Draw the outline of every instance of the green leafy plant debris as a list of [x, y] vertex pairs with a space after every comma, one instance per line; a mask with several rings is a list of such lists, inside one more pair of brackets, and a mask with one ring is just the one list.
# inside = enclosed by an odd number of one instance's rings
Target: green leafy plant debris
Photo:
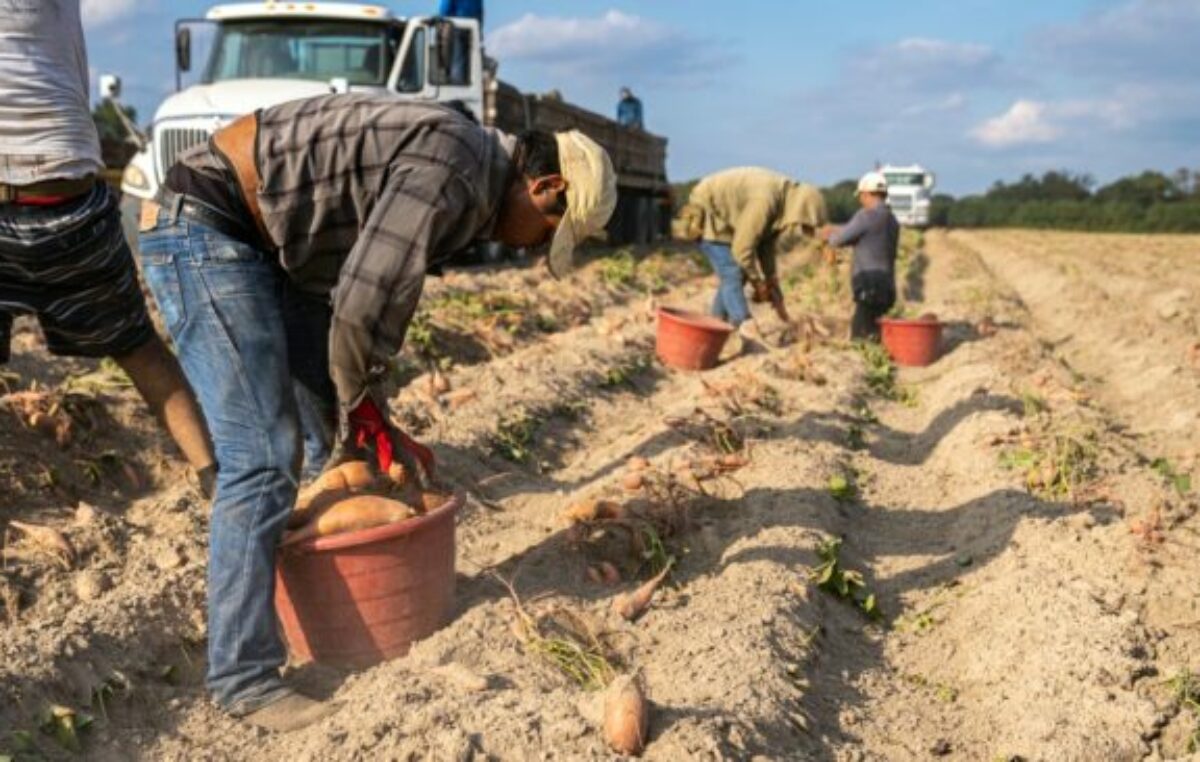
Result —
[[1151, 469], [1156, 473], [1182, 497], [1191, 491], [1191, 475], [1177, 472], [1172, 464], [1165, 458], [1156, 458], [1151, 463]]
[[623, 387], [633, 387], [634, 377], [652, 367], [652, 358], [648, 355], [639, 355], [627, 361], [613, 366], [606, 370], [600, 380], [599, 386], [604, 389], [615, 389]]
[[1200, 676], [1185, 668], [1165, 682], [1172, 694], [1173, 699], [1179, 706], [1181, 711], [1185, 710], [1191, 714], [1193, 719], [1193, 727], [1187, 739], [1187, 751], [1192, 754], [1200, 750]]
[[1046, 499], [1070, 497], [1076, 489], [1095, 475], [1100, 451], [1096, 433], [1089, 429], [1077, 429], [1047, 433], [1030, 440], [1029, 444], [1004, 450], [1000, 454], [1000, 463], [1003, 468], [1024, 473], [1026, 485], [1033, 494]]
[[47, 707], [44, 711], [38, 724], [40, 730], [45, 734], [53, 738], [58, 745], [69, 751], [77, 753], [82, 752], [82, 745], [81, 734], [94, 723], [93, 716], [78, 712], [66, 706], [55, 704]]
[[492, 436], [492, 449], [497, 455], [516, 463], [526, 463], [533, 457], [534, 438], [541, 421], [527, 411], [520, 411], [510, 415], [501, 416], [497, 423], [495, 431]]
[[887, 352], [882, 346], [874, 342], [861, 341], [854, 344], [864, 362], [865, 370], [864, 380], [869, 391], [876, 396], [910, 406], [915, 406], [917, 399], [915, 389], [899, 384], [896, 379], [897, 369]]
[[636, 284], [637, 276], [637, 261], [629, 250], [622, 250], [616, 254], [603, 260], [600, 265], [599, 272], [600, 278], [607, 286], [615, 288], [630, 287]]
[[840, 561], [841, 538], [830, 538], [820, 543], [816, 550], [820, 563], [809, 571], [809, 580], [819, 588], [841, 599], [852, 602], [868, 619], [876, 620], [881, 617], [875, 594], [868, 590], [863, 576], [860, 572], [844, 568]]
[[831, 496], [836, 500], [840, 502], [848, 502], [852, 501], [857, 497], [858, 491], [854, 480], [856, 476], [851, 472], [846, 472], [832, 475], [829, 479], [828, 486], [828, 490]]

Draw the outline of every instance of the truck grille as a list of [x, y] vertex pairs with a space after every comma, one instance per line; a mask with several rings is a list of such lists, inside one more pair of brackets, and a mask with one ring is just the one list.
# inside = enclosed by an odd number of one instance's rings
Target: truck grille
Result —
[[157, 138], [162, 174], [171, 168], [179, 154], [207, 140], [209, 136], [209, 131], [203, 129], [189, 128], [165, 128], [160, 131]]
[[911, 196], [897, 195], [895, 196], [889, 196], [887, 200], [890, 206], [896, 210], [910, 210], [913, 206], [913, 201]]

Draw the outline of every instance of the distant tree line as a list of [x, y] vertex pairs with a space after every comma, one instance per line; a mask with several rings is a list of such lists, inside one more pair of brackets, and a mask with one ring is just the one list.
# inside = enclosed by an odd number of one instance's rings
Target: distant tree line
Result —
[[1200, 172], [1181, 169], [1170, 175], [1155, 171], [1147, 171], [1098, 187], [1090, 176], [1051, 171], [1037, 177], [1027, 174], [1015, 183], [996, 182], [985, 194], [955, 198], [942, 194], [935, 195], [931, 209], [931, 224], [938, 226], [965, 227], [1019, 227], [1124, 232], [1200, 232]]

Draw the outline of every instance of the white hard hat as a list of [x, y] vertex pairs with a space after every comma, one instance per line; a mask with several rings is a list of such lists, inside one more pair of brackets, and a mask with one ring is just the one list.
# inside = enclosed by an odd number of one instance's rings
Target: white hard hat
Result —
[[886, 194], [888, 190], [888, 185], [885, 177], [882, 173], [875, 171], [871, 171], [862, 176], [858, 183], [857, 190], [858, 193], [869, 193]]

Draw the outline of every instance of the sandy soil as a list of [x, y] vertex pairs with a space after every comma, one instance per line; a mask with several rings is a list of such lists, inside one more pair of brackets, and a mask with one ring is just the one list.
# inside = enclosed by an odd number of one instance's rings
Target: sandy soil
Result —
[[[787, 298], [810, 326], [798, 340], [753, 352], [702, 375], [671, 372], [652, 361], [655, 304], [703, 305], [712, 287], [688, 251], [660, 252], [639, 261], [601, 260], [570, 284], [545, 282], [529, 268], [452, 274], [430, 286], [420, 332], [395, 370], [394, 416], [436, 449], [444, 476], [470, 495], [458, 524], [458, 597], [453, 622], [401, 659], [352, 675], [306, 665], [289, 670], [308, 689], [342, 703], [340, 712], [317, 726], [289, 736], [266, 737], [220, 715], [203, 693], [205, 512], [176, 457], [117, 376], [91, 365], [50, 361], [33, 331], [23, 331], [3, 384], [11, 391], [47, 389], [43, 413], [60, 403], [71, 423], [65, 438], [31, 428], [12, 401], [0, 415], [0, 522], [34, 522], [58, 527], [78, 551], [72, 563], [42, 552], [9, 526], [0, 583], [0, 756], [111, 759], [610, 759], [598, 729], [599, 693], [562, 674], [513, 628], [519, 618], [506, 581], [547, 638], [587, 632], [614, 672], [640, 672], [654, 704], [647, 759], [978, 760], [1127, 760], [1184, 758], [1199, 721], [1186, 699], [1200, 699], [1200, 684], [1186, 685], [1200, 640], [1196, 585], [1197, 504], [1180, 477], [1196, 470], [1194, 424], [1200, 409], [1195, 352], [1200, 239], [1005, 233], [931, 233], [908, 251], [902, 278], [908, 311], [934, 311], [947, 323], [946, 354], [931, 367], [890, 372], [836, 338], [848, 315], [845, 274], [802, 252], [788, 260]], [[812, 573], [832, 538], [842, 538], [838, 569], [859, 571], [881, 615], [813, 584]], [[618, 524], [571, 528], [561, 514], [570, 504], [597, 495], [627, 503], [643, 543]], [[646, 616], [630, 624], [611, 613], [611, 599], [651, 575], [666, 554], [677, 562]], [[51, 704], [73, 711], [82, 751], [74, 755], [40, 727]], [[732, 443], [747, 464], [697, 484], [692, 477]], [[633, 456], [649, 459], [651, 487], [633, 491], [621, 485]], [[618, 586], [593, 582], [588, 569], [608, 561], [621, 571]], [[436, 393], [427, 382], [430, 367], [443, 371], [450, 389]], [[649, 527], [664, 548], [647, 554]]]

